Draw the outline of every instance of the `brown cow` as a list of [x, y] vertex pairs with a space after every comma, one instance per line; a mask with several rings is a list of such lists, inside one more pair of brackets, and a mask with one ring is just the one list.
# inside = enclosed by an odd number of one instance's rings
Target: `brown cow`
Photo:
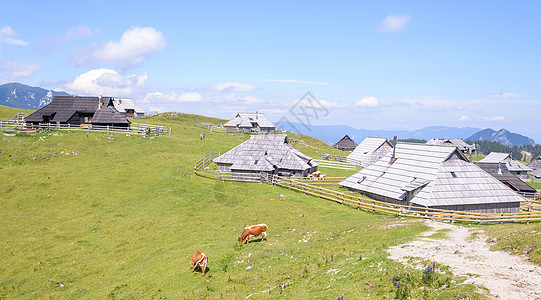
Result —
[[252, 237], [262, 235], [263, 240], [263, 236], [268, 242], [268, 238], [266, 232], [268, 228], [266, 224], [257, 224], [259, 225], [254, 225], [246, 227], [242, 233], [240, 237], [238, 237], [239, 244], [241, 244], [245, 239], [247, 244], [250, 237]]
[[206, 275], [205, 274], [208, 258], [206, 254], [201, 252], [195, 251], [192, 257], [191, 266], [192, 264], [192, 272], [194, 272], [197, 266], [200, 266], [200, 268], [202, 272], [202, 276]]

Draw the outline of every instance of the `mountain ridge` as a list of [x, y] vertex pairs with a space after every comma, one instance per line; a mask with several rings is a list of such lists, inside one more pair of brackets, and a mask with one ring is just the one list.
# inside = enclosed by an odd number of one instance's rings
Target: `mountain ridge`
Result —
[[71, 94], [61, 91], [50, 90], [39, 87], [35, 87], [15, 82], [0, 85], [0, 104], [10, 107], [25, 109], [34, 109], [36, 110], [46, 105], [51, 102], [54, 96], [68, 96]]
[[497, 142], [506, 146], [510, 147], [524, 145], [535, 145], [536, 143], [533, 139], [526, 136], [511, 132], [504, 128], [497, 131], [490, 128], [482, 130], [467, 138], [467, 140], [474, 141], [490, 141]]

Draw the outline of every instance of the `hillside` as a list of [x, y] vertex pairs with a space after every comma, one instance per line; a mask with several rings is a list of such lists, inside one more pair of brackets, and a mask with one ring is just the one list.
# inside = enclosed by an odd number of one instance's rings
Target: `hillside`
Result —
[[40, 87], [34, 87], [14, 82], [0, 85], [0, 104], [9, 107], [27, 109], [38, 109], [46, 105], [51, 102], [54, 96], [68, 96], [68, 93], [44, 89]]
[[467, 140], [474, 141], [489, 141], [496, 142], [509, 147], [525, 145], [535, 145], [536, 143], [533, 139], [516, 133], [512, 133], [505, 129], [500, 129], [499, 132], [489, 128], [478, 132], [467, 138]]
[[[423, 272], [388, 259], [385, 249], [408, 241], [427, 228], [418, 222], [360, 211], [267, 184], [224, 182], [193, 176], [193, 165], [207, 153], [226, 151], [247, 139], [246, 135], [215, 134], [191, 125], [194, 121], [219, 123], [223, 120], [179, 113], [167, 113], [144, 120], [149, 123], [171, 126], [173, 134], [151, 138], [79, 132], [54, 132], [33, 136], [0, 136], [0, 193], [2, 197], [0, 215], [0, 298], [162, 298], [237, 298], [307, 298], [395, 298], [397, 291], [393, 276], [409, 281], [410, 296], [416, 298], [482, 298], [471, 284], [458, 284], [464, 280], [454, 277], [443, 266], [438, 274], [441, 285], [427, 285], [421, 291]], [[246, 225], [265, 222], [269, 227], [269, 242], [255, 242], [239, 246], [236, 239]], [[321, 152], [340, 153], [322, 142], [298, 134], [294, 146], [312, 157]], [[209, 257], [207, 276], [191, 272], [190, 259], [194, 250], [204, 251]], [[0, 106], [0, 115], [11, 115], [14, 111]], [[201, 133], [208, 134], [205, 140], [198, 139]]]

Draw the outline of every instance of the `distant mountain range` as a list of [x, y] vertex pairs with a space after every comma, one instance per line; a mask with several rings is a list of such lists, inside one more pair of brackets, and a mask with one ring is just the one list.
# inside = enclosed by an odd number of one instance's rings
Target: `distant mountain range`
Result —
[[490, 129], [484, 129], [467, 138], [467, 140], [474, 141], [480, 140], [497, 142], [506, 146], [512, 147], [516, 145], [535, 145], [536, 143], [533, 139], [516, 133], [512, 133], [505, 129], [501, 129], [497, 131]]
[[535, 144], [533, 139], [503, 129], [497, 132], [491, 129], [483, 129], [471, 127], [457, 128], [459, 127], [435, 126], [431, 126], [416, 130], [375, 130], [359, 129], [345, 125], [306, 125], [299, 123], [287, 122], [275, 123], [279, 129], [308, 135], [319, 139], [331, 145], [339, 141], [346, 134], [359, 143], [367, 137], [385, 137], [391, 140], [395, 135], [400, 139], [420, 139], [429, 140], [433, 138], [457, 138], [474, 141], [479, 140], [486, 140], [495, 141], [509, 146]]
[[353, 138], [358, 143], [368, 137], [385, 137], [391, 140], [395, 135], [400, 139], [412, 138], [428, 140], [432, 138], [465, 138], [473, 135], [481, 130], [480, 128], [467, 127], [463, 128], [440, 126], [432, 126], [412, 131], [404, 130], [375, 130], [359, 129], [345, 125], [306, 125], [299, 123], [282, 122], [275, 125], [280, 129], [312, 136], [321, 140], [331, 145], [337, 142], [346, 134]]
[[46, 105], [51, 102], [54, 96], [69, 96], [69, 94], [65, 92], [59, 92], [38, 87], [34, 87], [14, 82], [0, 85], [0, 105], [17, 108], [26, 109], [38, 109]]

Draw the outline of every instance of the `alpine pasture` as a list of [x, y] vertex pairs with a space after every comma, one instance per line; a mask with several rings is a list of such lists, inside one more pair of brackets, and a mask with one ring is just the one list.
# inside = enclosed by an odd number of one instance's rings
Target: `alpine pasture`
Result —
[[[143, 122], [172, 127], [173, 134], [147, 138], [118, 134], [54, 131], [31, 136], [0, 136], [0, 241], [0, 298], [170, 298], [211, 299], [312, 298], [439, 298], [484, 298], [483, 291], [471, 285], [459, 283], [464, 279], [453, 276], [445, 266], [436, 266], [437, 272], [429, 272], [423, 266], [433, 266], [432, 262], [420, 262], [419, 268], [407, 267], [387, 258], [386, 248], [407, 242], [426, 229], [420, 222], [361, 211], [275, 186], [259, 183], [222, 182], [193, 175], [193, 165], [207, 153], [227, 151], [247, 139], [248, 135], [230, 135], [215, 133], [193, 126], [193, 122], [224, 122], [216, 119], [179, 113], [166, 113], [147, 119]], [[299, 135], [291, 145], [316, 159], [321, 152], [336, 154], [340, 152], [318, 140]], [[254, 236], [246, 246], [237, 241], [245, 226], [262, 223], [268, 224], [268, 242]], [[191, 272], [191, 257], [195, 250], [208, 254], [207, 273]], [[0, 107], [0, 118], [6, 118], [21, 110]], [[322, 169], [333, 176], [346, 176], [352, 173]], [[200, 133], [206, 133], [206, 140], [200, 140]]]

